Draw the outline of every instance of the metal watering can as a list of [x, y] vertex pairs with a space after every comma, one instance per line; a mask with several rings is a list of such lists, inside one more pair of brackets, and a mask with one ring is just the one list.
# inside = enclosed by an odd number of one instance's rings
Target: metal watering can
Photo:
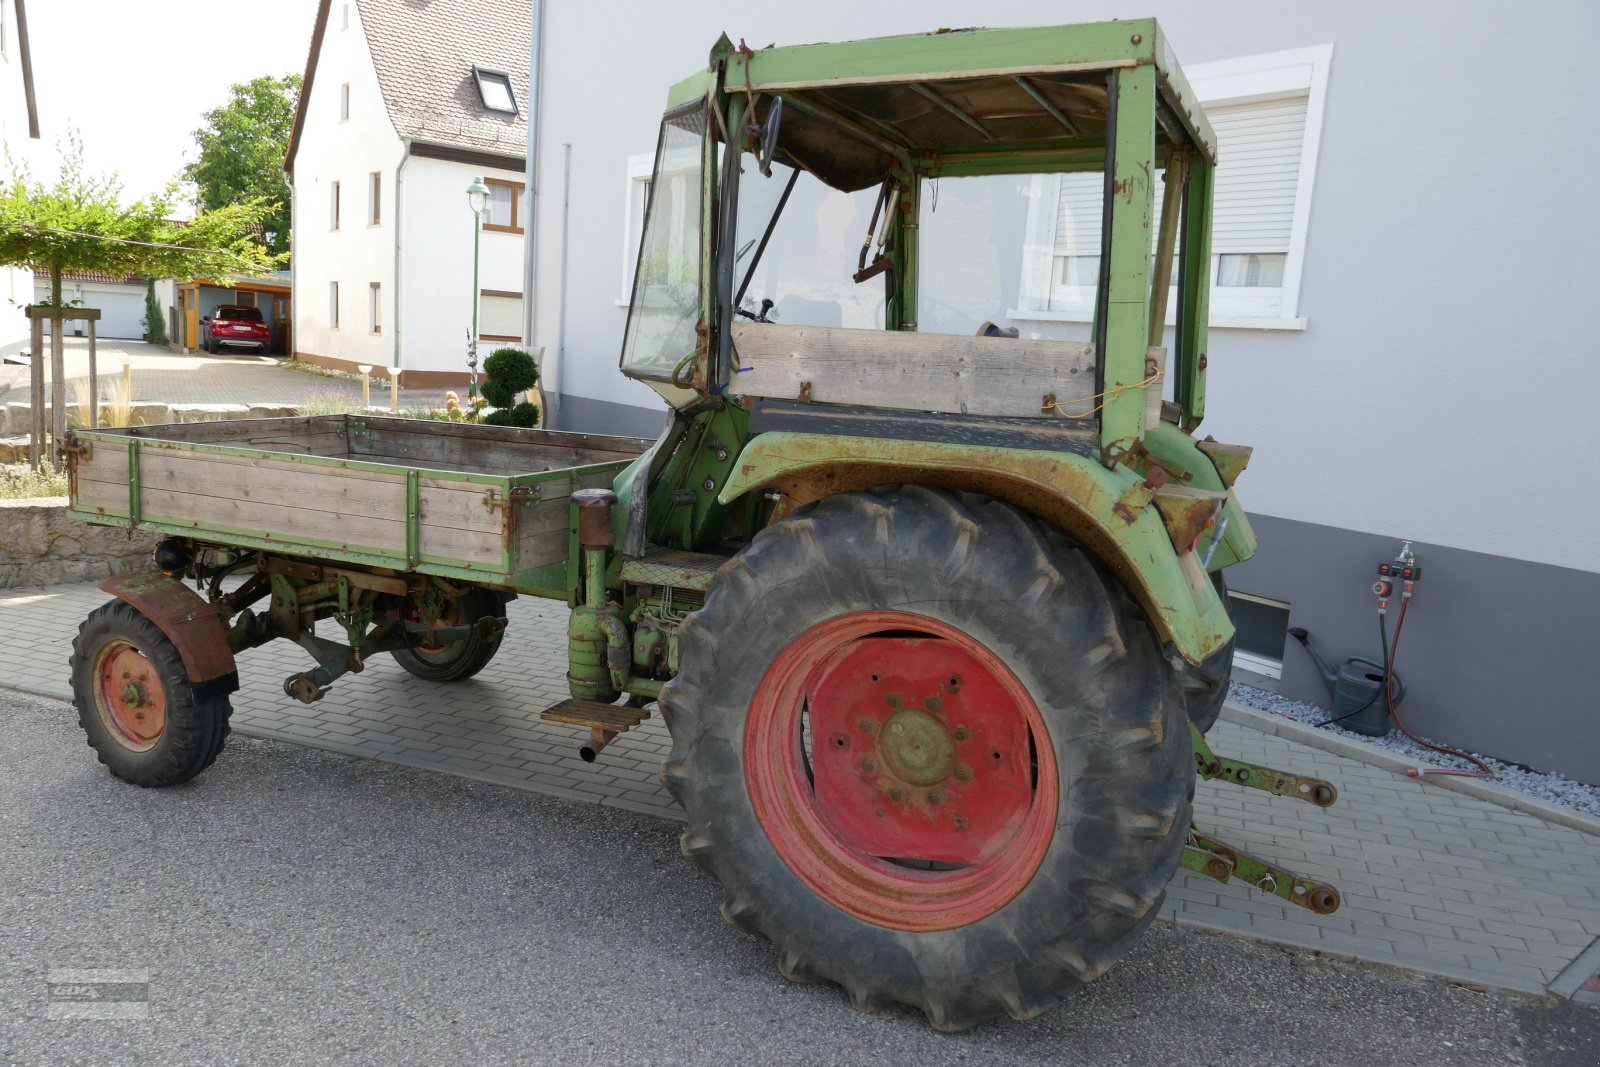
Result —
[[[1361, 657], [1349, 657], [1335, 669], [1310, 645], [1308, 631], [1302, 628], [1291, 628], [1288, 633], [1302, 644], [1310, 655], [1327, 685], [1332, 698], [1332, 715], [1328, 721], [1336, 721], [1344, 728], [1367, 736], [1382, 737], [1390, 733], [1388, 704], [1383, 695], [1384, 664]], [[1406, 690], [1401, 675], [1391, 672], [1396, 708], [1403, 701]]]

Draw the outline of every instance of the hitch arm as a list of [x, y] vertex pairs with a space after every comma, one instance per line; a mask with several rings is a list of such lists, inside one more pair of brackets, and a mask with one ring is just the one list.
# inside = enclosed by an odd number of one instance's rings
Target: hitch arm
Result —
[[1191, 723], [1191, 736], [1198, 776], [1207, 780], [1223, 780], [1243, 787], [1259, 789], [1273, 794], [1303, 800], [1320, 807], [1329, 807], [1337, 801], [1337, 788], [1324, 779], [1301, 776], [1217, 755], [1212, 751], [1199, 730]]
[[1334, 887], [1307, 879], [1271, 864], [1243, 850], [1191, 829], [1180, 865], [1226, 883], [1233, 877], [1241, 878], [1260, 890], [1318, 914], [1330, 914], [1338, 909], [1342, 902], [1339, 891]]

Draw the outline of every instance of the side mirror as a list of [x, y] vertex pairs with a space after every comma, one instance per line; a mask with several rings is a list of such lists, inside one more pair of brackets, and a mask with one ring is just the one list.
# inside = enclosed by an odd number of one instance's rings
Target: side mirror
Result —
[[761, 126], [752, 126], [751, 130], [759, 136], [758, 168], [764, 177], [771, 177], [771, 164], [775, 151], [776, 141], [780, 127], [783, 108], [783, 98], [774, 96], [765, 124]]

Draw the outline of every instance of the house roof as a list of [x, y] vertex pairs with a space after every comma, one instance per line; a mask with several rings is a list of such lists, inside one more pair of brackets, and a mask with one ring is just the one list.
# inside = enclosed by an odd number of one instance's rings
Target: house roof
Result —
[[[62, 276], [63, 281], [121, 284], [144, 286], [150, 280], [144, 275], [120, 275], [94, 271], [63, 271]], [[37, 279], [47, 280], [49, 276], [49, 267], [36, 264], [33, 268]]]
[[[527, 0], [355, 0], [387, 111], [397, 135], [412, 141], [520, 159], [526, 155], [530, 28]], [[285, 164], [292, 171], [307, 102], [311, 94], [322, 38], [327, 29], [331, 0], [320, 2], [303, 85]], [[516, 116], [499, 115], [484, 108], [474, 75], [474, 65], [507, 73], [519, 109]]]

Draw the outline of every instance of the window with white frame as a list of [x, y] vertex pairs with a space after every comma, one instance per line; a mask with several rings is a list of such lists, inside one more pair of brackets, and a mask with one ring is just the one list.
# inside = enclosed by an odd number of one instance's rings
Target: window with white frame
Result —
[[369, 314], [370, 332], [376, 334], [381, 333], [381, 284], [373, 281], [369, 286]]
[[[1214, 191], [1211, 262], [1210, 326], [1304, 329], [1299, 294], [1317, 153], [1332, 46], [1324, 45], [1194, 66], [1185, 72], [1218, 138], [1218, 161]], [[1008, 312], [1015, 319], [1074, 321], [1092, 320], [1100, 253], [1103, 177], [1102, 173], [1041, 176], [1034, 181], [1018, 308]], [[1159, 218], [1162, 188], [1156, 183], [1155, 213]], [[1176, 310], [1176, 300], [1168, 302], [1169, 323]]]
[[339, 230], [341, 221], [341, 183], [335, 180], [331, 185], [330, 208], [330, 230]]
[[338, 281], [330, 281], [329, 286], [329, 325], [330, 329], [338, 329], [340, 324], [340, 314], [339, 285]]
[[350, 87], [349, 83], [342, 83], [340, 91], [340, 122], [348, 121], [350, 116]]
[[649, 196], [654, 158], [651, 153], [629, 156], [624, 216], [622, 263], [621, 294], [616, 302], [618, 306], [627, 306], [630, 302], [642, 237], [645, 214]]

